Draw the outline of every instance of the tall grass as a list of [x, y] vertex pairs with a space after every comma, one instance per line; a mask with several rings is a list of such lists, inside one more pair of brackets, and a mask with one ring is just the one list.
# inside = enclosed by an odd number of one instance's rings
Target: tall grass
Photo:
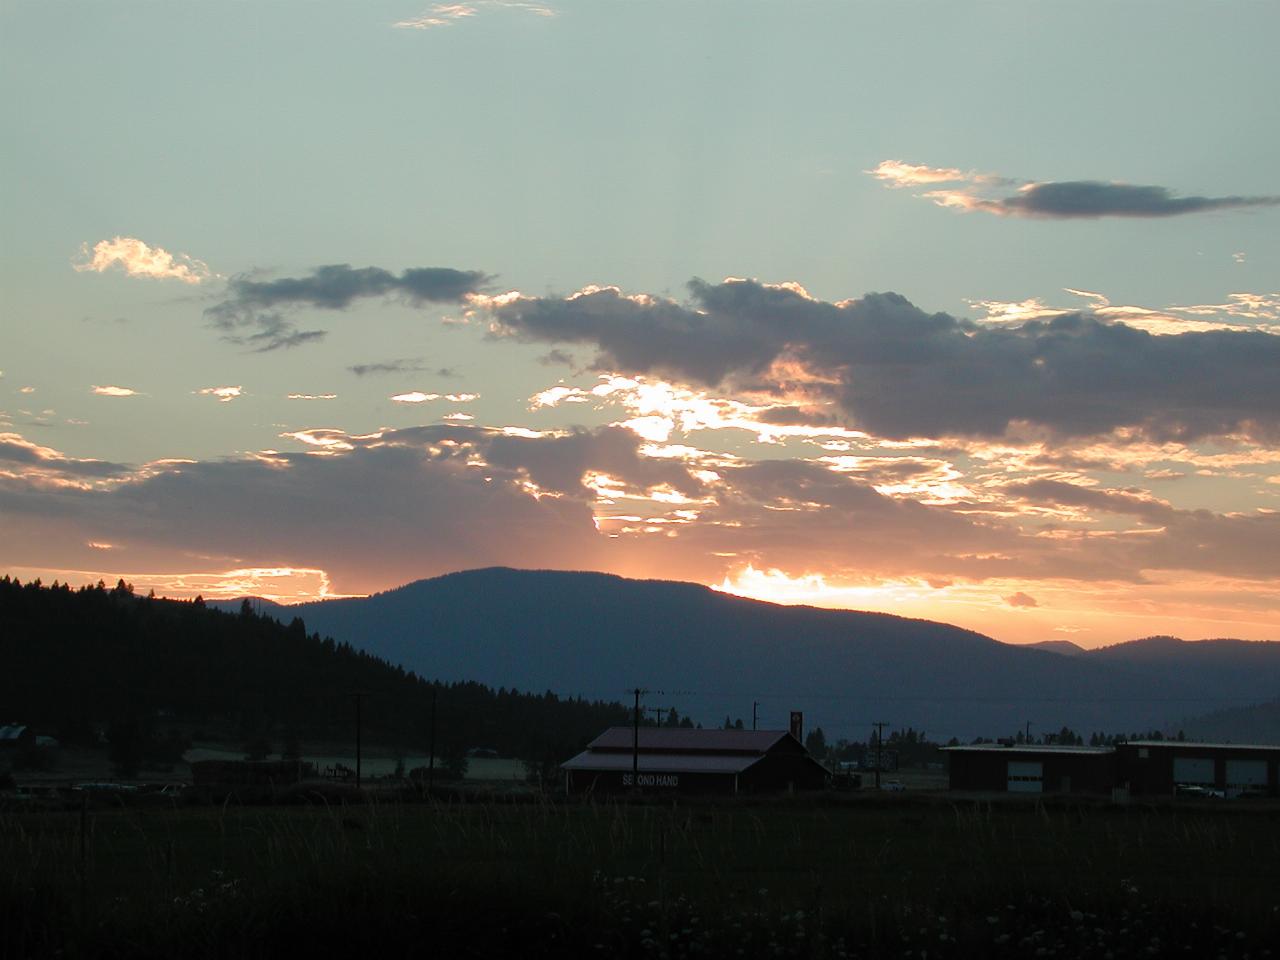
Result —
[[1027, 955], [1258, 956], [1280, 940], [1280, 821], [1275, 814], [1027, 804], [924, 802], [857, 798], [846, 803], [781, 800], [764, 803], [378, 803], [358, 806], [147, 808], [0, 815], [0, 954], [7, 956], [268, 956], [288, 950], [416, 955], [429, 948], [445, 956], [905, 956]]

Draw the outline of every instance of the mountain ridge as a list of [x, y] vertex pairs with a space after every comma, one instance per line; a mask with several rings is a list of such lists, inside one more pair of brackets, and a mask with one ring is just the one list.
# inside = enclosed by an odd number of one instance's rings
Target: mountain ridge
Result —
[[[772, 604], [677, 581], [632, 580], [611, 574], [490, 567], [414, 582], [363, 598], [348, 598], [279, 608], [278, 618], [303, 617], [308, 627], [428, 676], [613, 700], [637, 688], [668, 692], [652, 696], [706, 723], [719, 723], [725, 715], [749, 718], [758, 702], [769, 725], [783, 725], [791, 709], [805, 709], [809, 726], [863, 739], [874, 720], [964, 739], [1008, 734], [1031, 723], [1034, 729], [1120, 732], [1170, 728], [1182, 718], [1271, 698], [1280, 683], [1280, 644], [1201, 645], [1201, 641], [1177, 641], [1182, 663], [1149, 663], [1117, 651], [1123, 644], [1075, 655], [1008, 644], [964, 628], [889, 614]], [[1246, 663], [1206, 661], [1203, 653], [1246, 650]]]

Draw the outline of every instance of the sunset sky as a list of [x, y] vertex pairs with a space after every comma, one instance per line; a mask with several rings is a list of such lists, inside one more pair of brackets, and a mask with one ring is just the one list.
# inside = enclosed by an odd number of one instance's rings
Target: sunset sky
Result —
[[801, 2], [734, 0], [173, 3], [10, 0], [0, 7], [0, 233], [0, 573], [79, 583], [122, 577], [164, 596], [259, 594], [286, 601], [378, 591], [449, 571], [496, 564], [690, 580], [765, 599], [877, 610], [956, 623], [1013, 643], [1065, 638], [1088, 647], [1152, 634], [1280, 640], [1280, 3], [1258, 2]]

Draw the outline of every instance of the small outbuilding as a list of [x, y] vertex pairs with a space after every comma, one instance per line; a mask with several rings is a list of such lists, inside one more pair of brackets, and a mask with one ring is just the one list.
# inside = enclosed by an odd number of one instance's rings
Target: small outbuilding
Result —
[[592, 741], [584, 751], [561, 765], [570, 794], [623, 792], [638, 788], [647, 791], [732, 794], [816, 790], [825, 788], [830, 774], [809, 755], [799, 740], [787, 731], [766, 731], [640, 727], [611, 727]]
[[1198, 788], [1226, 797], [1250, 795], [1280, 797], [1280, 746], [1264, 745], [1204, 743], [1165, 740], [1161, 741], [1131, 741], [1117, 745], [1118, 769], [1118, 784], [1136, 796], [1170, 795], [1182, 790], [1192, 791]]
[[948, 759], [950, 789], [977, 792], [1040, 793], [1109, 793], [1115, 781], [1116, 753], [1111, 747], [1031, 745], [1007, 745], [995, 743], [942, 748]]

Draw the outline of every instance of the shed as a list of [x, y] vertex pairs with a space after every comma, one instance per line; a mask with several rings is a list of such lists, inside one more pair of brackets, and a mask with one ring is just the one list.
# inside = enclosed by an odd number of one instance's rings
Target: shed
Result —
[[1280, 796], [1280, 746], [1218, 743], [1202, 743], [1166, 740], [1162, 741], [1131, 741], [1117, 745], [1119, 785], [1128, 787], [1131, 794], [1153, 796], [1174, 794], [1180, 788], [1203, 788], [1216, 791], [1227, 797], [1246, 795]]
[[616, 792], [637, 788], [672, 792], [728, 794], [822, 789], [827, 784], [829, 773], [809, 755], [802, 744], [789, 731], [764, 731], [641, 727], [611, 727], [592, 741], [583, 752], [562, 764], [569, 793]]
[[942, 748], [948, 759], [950, 790], [1021, 793], [1109, 793], [1115, 781], [1116, 753], [1111, 747], [1031, 745], [977, 744]]

